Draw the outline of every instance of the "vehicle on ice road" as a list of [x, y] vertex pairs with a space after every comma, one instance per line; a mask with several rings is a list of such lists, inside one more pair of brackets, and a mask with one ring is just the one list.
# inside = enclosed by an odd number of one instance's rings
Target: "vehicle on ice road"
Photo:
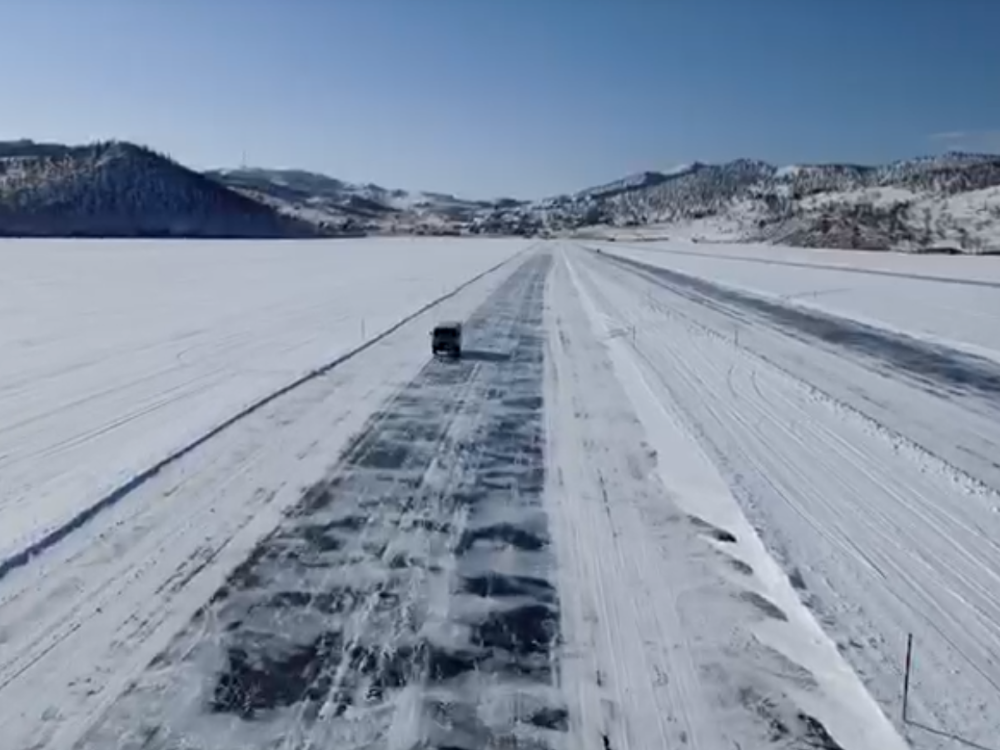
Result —
[[458, 359], [461, 355], [462, 339], [462, 324], [458, 322], [439, 323], [432, 332], [432, 351], [434, 355], [445, 354]]

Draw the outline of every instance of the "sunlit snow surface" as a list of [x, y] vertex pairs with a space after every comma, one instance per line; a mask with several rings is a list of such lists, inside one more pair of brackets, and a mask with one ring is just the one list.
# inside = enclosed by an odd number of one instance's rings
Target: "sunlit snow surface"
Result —
[[[736, 254], [735, 248], [714, 247], [701, 257], [675, 245], [647, 252], [605, 245], [603, 252], [574, 255], [610, 324], [620, 335], [657, 409], [640, 409], [639, 414], [655, 424], [661, 413], [694, 437], [740, 506], [739, 510], [698, 493], [680, 495], [732, 530], [750, 522], [812, 612], [892, 720], [899, 725], [901, 658], [909, 632], [918, 646], [909, 717], [936, 730], [988, 746], [1000, 733], [1000, 586], [1000, 463], [996, 462], [1000, 443], [1000, 362], [964, 350], [996, 341], [996, 329], [982, 320], [996, 315], [995, 261], [971, 258], [916, 258], [826, 253], [826, 268], [797, 265], [814, 254], [775, 247], [785, 264], [711, 257], [710, 253]], [[775, 290], [805, 292], [824, 281], [845, 291], [823, 303], [838, 315], [774, 295]], [[659, 466], [668, 484], [689, 471], [673, 451], [664, 451]], [[949, 739], [907, 725], [907, 732], [918, 748], [949, 747]], [[769, 291], [761, 296], [731, 288], [738, 285]], [[941, 312], [941, 307], [955, 307], [954, 318]]]
[[49, 532], [173, 450], [193, 440], [256, 399], [353, 349], [415, 310], [527, 246], [524, 241], [427, 241], [403, 239], [323, 241], [0, 241], [0, 477], [0, 562]]
[[[4, 388], [29, 404], [79, 385], [96, 411], [36, 414], [64, 468], [87, 464], [95, 485], [122, 470], [117, 457], [156, 460], [242, 406], [231, 394], [259, 396], [357, 346], [364, 318], [366, 339], [400, 320], [409, 321], [371, 346], [247, 415], [154, 475], [0, 579], [0, 722], [5, 750], [307, 748], [511, 748], [589, 750], [654, 747], [879, 750], [947, 747], [949, 740], [900, 724], [900, 667], [906, 632], [917, 638], [910, 717], [984, 745], [997, 735], [1000, 497], [998, 369], [959, 289], [995, 289], [988, 262], [969, 278], [970, 258], [905, 259], [772, 248], [715, 247], [707, 260], [695, 247], [547, 242], [501, 266], [529, 242], [405, 240], [339, 243], [11, 243], [0, 282], [17, 287], [51, 360], [25, 358], [25, 369], [57, 371]], [[125, 395], [145, 362], [153, 389], [216, 366], [201, 400], [190, 394], [117, 424], [113, 409], [136, 409]], [[50, 494], [0, 517], [43, 529], [88, 502], [87, 493]], [[466, 321], [465, 358], [431, 361], [428, 332], [441, 318]], [[202, 317], [213, 321], [231, 347], [197, 332], [194, 365], [162, 364]], [[801, 298], [825, 278], [847, 289], [834, 310]], [[943, 328], [908, 293], [928, 304], [966, 310]], [[19, 468], [49, 488], [46, 464], [21, 454]], [[12, 332], [30, 330], [30, 319], [2, 296]], [[92, 420], [114, 423], [88, 442], [72, 432]], [[417, 308], [457, 287], [461, 290], [415, 318]], [[74, 301], [75, 315], [58, 314], [59, 295]], [[128, 328], [128, 309], [140, 311], [147, 326]], [[104, 258], [89, 265], [71, 249]], [[751, 279], [734, 267], [761, 269]]]

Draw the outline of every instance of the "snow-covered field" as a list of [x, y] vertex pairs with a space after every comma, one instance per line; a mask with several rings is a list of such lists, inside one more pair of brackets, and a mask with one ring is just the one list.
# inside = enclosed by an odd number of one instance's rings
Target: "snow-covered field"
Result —
[[822, 748], [903, 748], [903, 743], [836, 648], [798, 598], [788, 578], [766, 552], [723, 479], [673, 410], [672, 401], [636, 358], [641, 339], [631, 336], [629, 307], [612, 308], [604, 294], [605, 270], [588, 262], [583, 251], [569, 249], [553, 274], [550, 302], [550, 372], [547, 409], [550, 413], [550, 501], [562, 578], [564, 658], [562, 667], [572, 720], [579, 726], [573, 747]]
[[0, 241], [0, 477], [0, 563], [63, 524], [172, 451], [196, 439], [250, 403], [351, 350], [424, 305], [526, 247], [523, 241], [439, 242], [400, 240], [305, 242]]
[[678, 242], [624, 243], [587, 243], [622, 256], [776, 298], [785, 303], [823, 310], [842, 316], [957, 346], [971, 352], [1000, 360], [1000, 256], [918, 256], [889, 253], [804, 249], [758, 245], [688, 243]]
[[[702, 750], [945, 750], [954, 734], [988, 749], [1000, 732], [1000, 407], [1000, 365], [939, 343], [984, 348], [959, 326], [901, 337], [889, 298], [919, 282], [927, 304], [953, 304], [971, 259], [860, 259], [851, 272], [820, 256], [782, 255], [785, 265], [741, 262], [780, 274], [803, 272], [882, 284], [882, 318], [841, 301], [837, 318], [730, 277], [730, 258], [699, 258], [700, 272], [672, 266], [693, 256], [590, 243], [545, 242], [501, 266], [528, 242], [367, 239], [352, 243], [139, 244], [131, 254], [110, 245], [64, 243], [9, 246], [0, 281], [39, 315], [70, 299], [77, 314], [41, 316], [34, 330], [49, 352], [0, 394], [6, 410], [80, 387], [100, 405], [63, 420], [39, 410], [63, 474], [47, 475], [45, 461], [4, 443], [0, 476], [34, 476], [50, 493], [14, 496], [0, 510], [0, 528], [43, 529], [86, 506], [86, 493], [59, 494], [60, 478], [86, 465], [94, 486], [123, 480], [119, 452], [144, 468], [264, 394], [361, 343], [360, 318], [368, 339], [454, 287], [459, 290], [330, 369], [280, 395], [182, 455], [16, 566], [0, 570], [0, 723], [4, 750], [349, 748], [498, 747], [562, 750], [686, 747]], [[426, 330], [441, 317], [466, 320], [465, 356], [458, 362], [430, 360]], [[901, 668], [907, 632], [917, 643], [908, 724], [900, 717]], [[194, 345], [192, 363], [166, 367], [170, 353]], [[29, 327], [7, 307], [10, 331]], [[850, 299], [864, 305], [876, 292], [866, 287]]]
[[[906, 634], [914, 633], [917, 653], [910, 719], [988, 747], [1000, 733], [1000, 481], [997, 447], [1000, 443], [1000, 366], [921, 342], [827, 318], [810, 318], [792, 309], [782, 317], [771, 306], [677, 275], [578, 251], [574, 256], [605, 317], [658, 408], [638, 411], [653, 424], [660, 410], [695, 438], [805, 603], [887, 713], [898, 722]], [[948, 739], [908, 726], [914, 747], [948, 747]], [[660, 470], [687, 476], [691, 469], [669, 449]], [[709, 514], [719, 504], [704, 493], [692, 492], [689, 501]], [[892, 295], [897, 281], [882, 277], [883, 295]]]

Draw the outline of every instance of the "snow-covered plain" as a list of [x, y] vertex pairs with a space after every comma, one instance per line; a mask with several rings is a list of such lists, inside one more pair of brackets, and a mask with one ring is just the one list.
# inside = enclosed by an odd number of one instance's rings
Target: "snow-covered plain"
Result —
[[635, 244], [623, 243], [587, 243], [608, 252], [778, 299], [785, 303], [823, 310], [842, 316], [946, 343], [974, 353], [1000, 360], [1000, 256], [918, 256], [889, 253], [802, 249], [762, 245], [688, 243], [677, 241]]
[[248, 404], [358, 346], [422, 306], [523, 249], [526, 241], [429, 241], [402, 239], [322, 242], [0, 241], [0, 476], [0, 563], [56, 528], [141, 471], [220, 423]]

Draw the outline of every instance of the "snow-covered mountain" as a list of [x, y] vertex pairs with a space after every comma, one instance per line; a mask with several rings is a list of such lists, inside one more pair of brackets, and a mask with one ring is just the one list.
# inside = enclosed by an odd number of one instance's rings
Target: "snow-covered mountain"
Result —
[[194, 172], [149, 149], [121, 141], [72, 146], [22, 141], [0, 142], [0, 235], [272, 237], [360, 234], [463, 234], [542, 235], [564, 231], [621, 231], [709, 240], [782, 242], [786, 244], [843, 248], [1000, 252], [1000, 155], [955, 153], [904, 160], [885, 165], [815, 164], [776, 166], [759, 160], [741, 159], [722, 164], [690, 163], [665, 172], [647, 171], [571, 194], [534, 202], [513, 199], [469, 200], [448, 194], [392, 189], [369, 183], [353, 183], [305, 170], [248, 168]]
[[476, 221], [505, 206], [522, 204], [513, 200], [487, 201], [466, 200], [449, 194], [392, 189], [369, 183], [364, 184], [352, 183], [309, 171], [285, 169], [245, 168], [214, 170], [205, 174], [230, 188], [274, 207], [286, 214], [341, 229], [356, 229], [371, 232], [393, 232], [448, 231], [471, 227]]
[[103, 142], [80, 147], [19, 141], [0, 143], [0, 235], [33, 236], [281, 237], [316, 235], [314, 226], [282, 215], [271, 208], [228, 189], [154, 151], [125, 142]]
[[681, 231], [695, 238], [774, 241], [805, 246], [909, 250], [946, 249], [962, 252], [1000, 252], [1000, 155], [952, 153], [879, 165], [827, 164], [776, 166], [760, 161], [744, 159], [716, 165], [697, 163], [670, 174], [651, 172], [539, 204], [547, 225], [556, 229], [592, 225], [639, 227], [655, 225], [666, 232]]
[[696, 162], [689, 165], [684, 165], [668, 172], [645, 171], [602, 185], [577, 192], [573, 197], [577, 199], [604, 199], [636, 190], [654, 187], [663, 183], [696, 171], [705, 165]]

